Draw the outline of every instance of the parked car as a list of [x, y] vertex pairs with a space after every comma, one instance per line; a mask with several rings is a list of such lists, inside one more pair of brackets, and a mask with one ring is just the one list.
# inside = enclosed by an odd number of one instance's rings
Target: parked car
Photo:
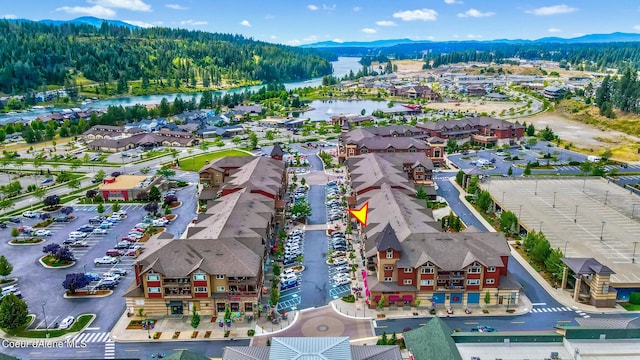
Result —
[[285, 257], [283, 260], [283, 265], [289, 265], [293, 264], [297, 262], [297, 259], [294, 257]]
[[350, 279], [350, 278], [349, 274], [345, 273], [337, 273], [332, 277], [335, 282], [336, 280], [336, 282], [343, 278]]
[[0, 228], [5, 229], [3, 228], [7, 228], [7, 224], [5, 222], [1, 221], [0, 222]]
[[294, 287], [298, 285], [298, 283], [297, 279], [295, 280], [291, 280], [280, 284], [280, 290], [286, 290]]
[[9, 218], [9, 221], [13, 223], [20, 223], [23, 221], [20, 218], [16, 217], [11, 217], [13, 218]]
[[66, 239], [61, 243], [64, 245], [69, 245], [79, 240], [71, 238], [69, 238], [67, 239]]
[[84, 238], [88, 236], [88, 233], [76, 231], [73, 231], [69, 233], [69, 238], [73, 239], [77, 239]]
[[55, 222], [68, 222], [69, 220], [70, 219], [66, 216], [59, 216], [54, 218]]
[[40, 236], [38, 237], [45, 236], [51, 236], [51, 234], [52, 234], [50, 230], [42, 229], [38, 229], [40, 230], [35, 230], [33, 233], [34, 236]]
[[348, 278], [341, 278], [338, 280], [334, 280], [334, 284], [339, 286], [341, 285], [345, 285], [350, 283], [352, 281]]
[[125, 269], [124, 269], [115, 268], [111, 270], [111, 273], [119, 275], [121, 277], [126, 276], [128, 273], [129, 272]]
[[101, 278], [99, 274], [95, 273], [87, 272], [89, 273], [85, 273], [85, 277], [86, 276], [88, 277], [90, 281], [99, 281]]
[[41, 184], [45, 185], [43, 184], [48, 184], [53, 182], [53, 179], [51, 178], [48, 178], [44, 179], [41, 183]]
[[97, 228], [92, 231], [93, 234], [102, 235], [104, 235], [108, 233], [107, 229], [99, 228]]
[[92, 218], [90, 219], [89, 220], [89, 224], [92, 225], [99, 225], [103, 223], [103, 221], [102, 219]]
[[115, 247], [114, 248], [118, 250], [125, 250], [131, 248], [132, 244], [131, 242], [126, 241], [122, 241], [118, 243], [117, 243]]
[[[88, 247], [89, 245], [87, 241], [80, 240], [76, 240], [69, 244], [70, 247]], [[71, 240], [73, 239], [69, 239], [67, 240]]]
[[28, 218], [37, 218], [41, 215], [40, 214], [39, 212], [27, 211], [23, 213], [22, 216]]
[[117, 285], [116, 281], [103, 279], [96, 285], [96, 289], [103, 290], [113, 290]]
[[101, 258], [95, 258], [94, 260], [94, 264], [97, 265], [109, 265], [118, 263], [118, 258], [113, 257], [109, 256], [105, 256]]
[[85, 225], [75, 230], [79, 232], [88, 233], [93, 232], [93, 231], [95, 228], [91, 226], [87, 225]]
[[61, 321], [58, 327], [60, 329], [66, 329], [70, 328], [75, 321], [75, 317], [71, 316], [67, 316]]
[[334, 258], [332, 264], [333, 266], [346, 265], [348, 262], [347, 258], [343, 257], [339, 257], [341, 258]]
[[111, 257], [117, 257], [124, 256], [125, 252], [121, 250], [117, 249], [110, 249], [106, 251], [106, 256]]

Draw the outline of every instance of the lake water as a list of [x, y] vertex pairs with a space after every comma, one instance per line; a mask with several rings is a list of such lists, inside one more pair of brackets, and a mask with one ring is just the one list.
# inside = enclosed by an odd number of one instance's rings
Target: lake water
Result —
[[[112, 105], [131, 106], [137, 104], [159, 104], [163, 97], [172, 102], [177, 96], [181, 96], [185, 99], [189, 99], [195, 94], [199, 101], [200, 93], [181, 93], [179, 94], [171, 94], [123, 97], [97, 101], [90, 104], [79, 106], [84, 109], [105, 109]], [[359, 63], [360, 58], [354, 57], [339, 57], [337, 61], [332, 62], [334, 71], [333, 75], [337, 77], [342, 77], [346, 75], [351, 71], [357, 72], [362, 67]], [[29, 119], [33, 119], [41, 115], [48, 115], [55, 111], [59, 111], [65, 108], [57, 107], [52, 108], [40, 109], [34, 109], [16, 114], [6, 114], [0, 115], [0, 125], [17, 118]], [[306, 81], [285, 83], [285, 88], [289, 90], [304, 87], [315, 87], [321, 85], [322, 78], [315, 78]], [[242, 92], [246, 90], [255, 91], [259, 90], [263, 85], [240, 88], [223, 91], [214, 92], [219, 95], [223, 95], [228, 92], [229, 93]], [[312, 116], [310, 111], [309, 115], [305, 114], [304, 117]], [[358, 112], [362, 109], [357, 109]]]
[[329, 120], [331, 116], [343, 114], [361, 114], [361, 112], [364, 108], [366, 115], [370, 115], [374, 110], [387, 108], [387, 101], [359, 100], [313, 100], [310, 104], [313, 110], [298, 114], [292, 114], [296, 117], [303, 119], [309, 119], [312, 121], [322, 121]]

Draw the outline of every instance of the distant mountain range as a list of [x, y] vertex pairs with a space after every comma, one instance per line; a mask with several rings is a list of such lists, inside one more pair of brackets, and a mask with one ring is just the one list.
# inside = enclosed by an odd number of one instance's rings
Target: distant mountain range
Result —
[[103, 22], [107, 22], [109, 25], [126, 27], [132, 29], [136, 29], [140, 27], [127, 23], [123, 21], [117, 20], [109, 20], [88, 16], [80, 17], [70, 20], [55, 20], [45, 19], [36, 21], [27, 19], [6, 19], [7, 21], [14, 22], [35, 22], [54, 25], [57, 26], [65, 24], [86, 24], [94, 26], [99, 28]]
[[436, 42], [427, 40], [395, 39], [383, 40], [379, 40], [368, 42], [342, 42], [326, 41], [303, 45], [301, 47], [316, 48], [346, 48], [350, 47], [367, 48], [384, 48], [398, 45], [407, 44], [448, 43], [464, 42], [469, 43], [475, 42], [484, 43], [512, 43], [533, 44], [556, 43], [572, 44], [620, 42], [640, 42], [640, 34], [616, 32], [609, 34], [591, 34], [573, 38], [547, 37], [534, 40], [514, 39], [499, 39], [483, 41], [440, 41]]

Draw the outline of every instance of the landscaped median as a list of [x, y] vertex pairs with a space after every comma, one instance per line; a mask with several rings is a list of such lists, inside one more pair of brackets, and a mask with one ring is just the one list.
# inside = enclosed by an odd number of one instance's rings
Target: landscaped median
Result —
[[4, 329], [0, 332], [1, 337], [10, 342], [23, 342], [27, 343], [31, 341], [24, 339], [47, 339], [61, 341], [60, 337], [69, 334], [83, 331], [95, 318], [96, 314], [83, 314], [78, 317], [69, 329], [27, 329], [27, 327], [31, 325], [35, 319], [35, 315], [29, 315], [29, 319], [24, 325], [13, 331], [9, 331]]
[[206, 163], [219, 158], [230, 156], [251, 156], [252, 154], [248, 152], [240, 150], [224, 150], [201, 154], [195, 156], [184, 158], [179, 158], [180, 169], [184, 171], [197, 171], [201, 169]]

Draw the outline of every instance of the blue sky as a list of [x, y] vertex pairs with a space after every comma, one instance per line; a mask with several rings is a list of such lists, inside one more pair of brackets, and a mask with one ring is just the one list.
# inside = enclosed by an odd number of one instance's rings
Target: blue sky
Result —
[[631, 32], [640, 33], [640, 3], [636, 0], [617, 0], [610, 2], [599, 0], [561, 0], [557, 1], [525, 0], [398, 0], [239, 0], [35, 0], [17, 1], [1, 0], [0, 17], [16, 18], [64, 20], [86, 15], [126, 21], [141, 26], [164, 26], [203, 30], [213, 32], [238, 33], [258, 40], [295, 45], [331, 40], [338, 41], [365, 41], [404, 38], [439, 41], [452, 40], [533, 39], [550, 36], [571, 37], [594, 33]]

